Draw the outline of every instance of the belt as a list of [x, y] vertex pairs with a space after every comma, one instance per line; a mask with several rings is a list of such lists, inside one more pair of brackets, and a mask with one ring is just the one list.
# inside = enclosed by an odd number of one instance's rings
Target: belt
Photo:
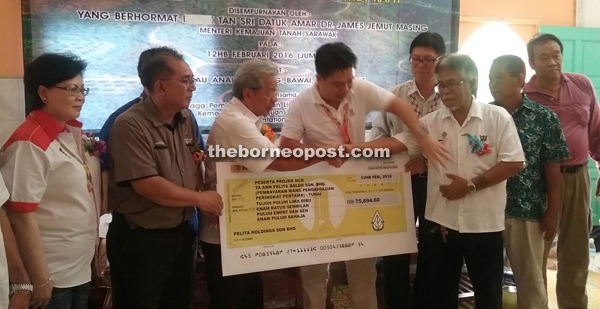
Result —
[[411, 177], [418, 178], [426, 178], [428, 177], [428, 173], [426, 170], [425, 172], [413, 175], [411, 175]]
[[561, 173], [577, 173], [583, 169], [586, 165], [584, 164], [578, 164], [580, 165], [562, 166], [560, 168]]

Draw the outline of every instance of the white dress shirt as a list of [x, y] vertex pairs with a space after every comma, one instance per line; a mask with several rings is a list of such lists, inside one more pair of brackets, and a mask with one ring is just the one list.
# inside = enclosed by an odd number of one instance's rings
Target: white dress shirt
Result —
[[328, 108], [341, 124], [343, 120], [343, 112], [345, 104], [349, 104], [349, 120], [348, 129], [351, 143], [365, 142], [365, 117], [371, 111], [376, 110], [385, 111], [394, 97], [392, 93], [368, 81], [355, 79], [350, 93], [340, 105], [337, 110], [325, 103], [318, 92], [317, 83], [303, 92], [291, 102], [282, 130], [281, 135], [294, 140], [301, 140], [306, 144], [318, 147], [326, 147], [344, 142], [342, 134], [337, 126], [324, 110], [322, 106]]
[[[263, 117], [254, 115], [239, 99], [234, 97], [231, 101], [226, 104], [215, 120], [208, 137], [207, 146], [218, 146], [225, 149], [234, 148], [237, 150], [240, 145], [246, 149], [259, 148], [278, 148], [269, 139], [261, 134], [260, 130], [263, 124]], [[240, 164], [247, 168], [254, 173], [259, 173], [265, 170], [276, 158], [267, 157], [265, 158], [242, 158], [229, 160]], [[220, 234], [218, 229], [211, 227], [206, 217], [202, 217], [201, 223], [200, 240], [207, 243], [216, 244], [220, 244]], [[217, 179], [216, 170], [216, 162], [221, 161], [229, 161], [224, 158], [215, 159], [208, 156], [206, 162], [206, 169], [205, 188], [212, 190], [216, 190]]]
[[[469, 181], [473, 178], [485, 172], [500, 162], [526, 162], [517, 131], [511, 116], [504, 108], [478, 102], [474, 99], [469, 114], [461, 127], [449, 109], [444, 106], [439, 110], [421, 118], [421, 122], [427, 129], [431, 137], [439, 140], [451, 154], [451, 162], [444, 168], [434, 168], [430, 165], [428, 177], [428, 191], [425, 218], [451, 229], [464, 233], [475, 233], [496, 232], [504, 230], [504, 218], [506, 202], [506, 181], [490, 187], [471, 193], [459, 200], [450, 201], [443, 197], [438, 186], [450, 184], [452, 180], [445, 176], [449, 173], [457, 175]], [[468, 139], [464, 134], [471, 134], [483, 141], [488, 142], [492, 152], [481, 156], [471, 152]], [[408, 147], [410, 151], [416, 151], [418, 145], [414, 137], [409, 132], [405, 131], [394, 136], [401, 142]]]

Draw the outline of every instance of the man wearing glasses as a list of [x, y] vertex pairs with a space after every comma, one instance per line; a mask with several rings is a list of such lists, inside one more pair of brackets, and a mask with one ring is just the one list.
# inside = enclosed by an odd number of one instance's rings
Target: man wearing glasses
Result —
[[189, 309], [193, 293], [193, 268], [192, 255], [194, 237], [188, 220], [195, 215], [194, 205], [207, 217], [217, 217], [222, 211], [222, 198], [214, 191], [199, 192], [203, 185], [201, 164], [193, 158], [198, 146], [197, 128], [191, 119], [193, 115], [187, 110], [195, 88], [191, 69], [178, 52], [174, 51], [170, 54], [157, 57], [143, 68], [141, 78], [148, 91], [148, 98], [137, 104], [118, 117], [111, 132], [109, 153], [111, 162], [109, 193], [110, 204], [113, 209], [113, 218], [107, 236], [107, 249], [111, 266], [114, 302], [116, 308], [162, 308]]
[[[102, 185], [102, 193], [103, 197], [102, 214], [112, 209], [108, 203], [108, 189], [110, 164], [109, 155], [108, 156], [111, 130], [117, 118], [132, 107], [144, 100], [148, 98], [147, 90], [147, 86], [142, 82], [144, 89], [140, 95], [134, 99], [119, 108], [110, 115], [104, 124], [99, 135], [100, 140], [105, 141], [107, 148], [105, 152], [101, 153]], [[158, 57], [169, 55], [177, 55], [173, 49], [166, 47], [157, 47], [145, 50], [140, 54], [137, 69], [138, 75], [142, 81], [142, 72], [144, 67]], [[197, 215], [193, 215], [188, 221], [190, 226], [190, 232], [194, 238], [191, 258], [193, 262], [193, 272], [195, 273], [196, 260], [197, 258], [199, 219]], [[198, 130], [196, 131], [200, 150], [204, 149], [204, 145], [201, 132]], [[193, 123], [193, 127], [198, 127], [195, 117], [191, 116], [190, 119]], [[191, 79], [189, 83], [194, 83]]]
[[[436, 280], [432, 280], [433, 292], [427, 295], [434, 300], [424, 308], [448, 309], [458, 307], [458, 286], [461, 279], [463, 260], [466, 264], [475, 293], [476, 308], [502, 309], [503, 257], [503, 236], [506, 200], [506, 180], [523, 169], [525, 158], [516, 128], [511, 116], [504, 108], [475, 101], [473, 96], [477, 93], [478, 71], [474, 62], [469, 56], [453, 54], [442, 58], [434, 71], [443, 105], [439, 110], [421, 118], [421, 123], [431, 136], [436, 138], [451, 152], [451, 159], [441, 168], [433, 167], [428, 170], [428, 192], [425, 218], [440, 226], [440, 232], [432, 235], [431, 240], [432, 257], [431, 266], [436, 275]], [[348, 145], [345, 151], [351, 151], [355, 148], [390, 148], [391, 152], [416, 151], [418, 146], [409, 132], [404, 131], [394, 137], [382, 138], [370, 142]]]
[[[394, 309], [411, 308], [411, 303], [416, 303], [417, 307], [427, 301], [429, 293], [424, 291], [428, 286], [429, 260], [431, 256], [428, 249], [428, 239], [434, 226], [424, 218], [425, 207], [427, 195], [427, 167], [425, 159], [421, 154], [413, 154], [410, 161], [405, 165], [406, 172], [410, 172], [412, 176], [412, 189], [415, 220], [419, 220], [418, 235], [418, 249], [417, 272], [412, 297], [409, 282], [410, 254], [383, 257], [384, 267], [384, 295], [387, 306]], [[442, 106], [440, 95], [435, 90], [435, 66], [438, 59], [445, 54], [446, 49], [443, 37], [437, 33], [426, 32], [418, 35], [412, 42], [410, 46], [410, 53], [411, 71], [414, 78], [391, 88], [390, 91], [400, 98], [410, 103], [417, 114], [420, 118], [438, 109]], [[397, 116], [388, 112], [379, 112], [373, 121], [373, 126], [371, 130], [371, 139], [393, 136], [408, 129]]]

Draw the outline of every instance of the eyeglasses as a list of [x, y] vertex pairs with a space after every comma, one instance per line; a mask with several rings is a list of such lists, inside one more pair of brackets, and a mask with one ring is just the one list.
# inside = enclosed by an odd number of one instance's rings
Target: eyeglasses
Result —
[[181, 83], [188, 88], [192, 86], [193, 85], [195, 85], [195, 81], [194, 76], [190, 76], [192, 77], [185, 77], [181, 79], [161, 79], [164, 80], [173, 80], [177, 81]]
[[453, 80], [451, 80], [447, 83], [436, 83], [436, 90], [438, 93], [446, 89], [453, 91], [451, 90], [456, 90], [459, 86], [465, 82], [464, 80], [459, 81]]
[[424, 59], [413, 57], [411, 54], [409, 58], [409, 59], [412, 64], [416, 64], [417, 66], [420, 62], [421, 63], [425, 65], [432, 65], [435, 61], [439, 59], [441, 57], [435, 58], [422, 58]]
[[51, 87], [61, 89], [67, 91], [70, 96], [76, 96], [80, 94], [84, 95], [82, 96], [87, 96], [89, 92], [89, 88], [84, 87], [80, 87], [76, 85], [69, 85], [65, 87], [57, 86], [53, 86]]

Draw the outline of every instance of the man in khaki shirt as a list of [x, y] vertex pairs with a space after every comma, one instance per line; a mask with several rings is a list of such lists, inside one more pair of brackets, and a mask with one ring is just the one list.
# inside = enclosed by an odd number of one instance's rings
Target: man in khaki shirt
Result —
[[111, 163], [109, 197], [113, 210], [113, 217], [107, 237], [108, 258], [111, 264], [114, 303], [117, 308], [189, 308], [193, 293], [193, 263], [190, 259], [193, 239], [187, 221], [194, 213], [194, 205], [207, 217], [219, 216], [222, 208], [222, 198], [214, 191], [198, 192], [202, 185], [202, 171], [200, 163], [194, 160], [193, 155], [198, 148], [197, 129], [193, 124], [188, 108], [195, 87], [191, 70], [180, 54], [173, 50], [173, 54], [157, 57], [142, 70], [142, 83], [148, 88], [149, 97], [118, 117], [111, 131], [109, 150]]

